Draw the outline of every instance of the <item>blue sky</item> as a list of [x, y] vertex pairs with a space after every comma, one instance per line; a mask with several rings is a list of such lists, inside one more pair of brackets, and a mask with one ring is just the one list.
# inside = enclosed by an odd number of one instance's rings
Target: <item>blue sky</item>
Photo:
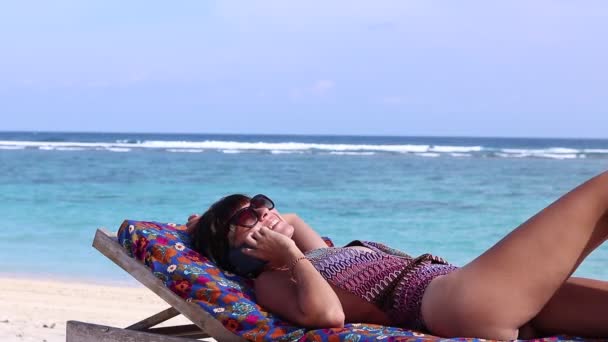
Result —
[[182, 1], [175, 3], [140, 1], [24, 1], [4, 3], [0, 18], [0, 130], [107, 131], [229, 133], [255, 133], [577, 137], [608, 137], [608, 2], [598, 1], [405, 1]]

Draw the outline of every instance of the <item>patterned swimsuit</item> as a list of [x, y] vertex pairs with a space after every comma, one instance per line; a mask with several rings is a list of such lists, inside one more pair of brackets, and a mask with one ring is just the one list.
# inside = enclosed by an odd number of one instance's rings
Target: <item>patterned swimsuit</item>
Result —
[[414, 258], [406, 254], [378, 243], [359, 241], [353, 241], [348, 246], [365, 246], [373, 251], [368, 251], [352, 248], [337, 248], [333, 247], [310, 250], [306, 255], [313, 265], [330, 284], [354, 294], [367, 301], [374, 304], [387, 313], [393, 325], [420, 330], [426, 330], [420, 309], [423, 294], [426, 288], [435, 277], [449, 273], [458, 268], [449, 264], [441, 258], [427, 254]]

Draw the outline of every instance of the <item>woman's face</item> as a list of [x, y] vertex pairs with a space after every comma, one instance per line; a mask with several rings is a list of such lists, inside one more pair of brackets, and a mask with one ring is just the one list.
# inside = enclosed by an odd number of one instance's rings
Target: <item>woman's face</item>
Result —
[[[247, 236], [252, 234], [260, 229], [264, 227], [291, 238], [294, 232], [294, 227], [285, 221], [276, 208], [270, 209], [263, 207], [252, 208], [255, 212], [259, 221], [251, 228], [236, 224], [233, 225], [233, 229], [229, 234], [229, 241], [232, 246], [240, 246], [244, 244]], [[250, 203], [246, 203], [236, 211], [250, 206]]]

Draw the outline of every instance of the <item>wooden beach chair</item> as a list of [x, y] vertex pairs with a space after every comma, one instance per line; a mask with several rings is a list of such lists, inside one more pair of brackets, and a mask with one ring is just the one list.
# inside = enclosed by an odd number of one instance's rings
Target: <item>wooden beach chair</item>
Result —
[[[147, 267], [127, 254], [125, 250], [118, 242], [115, 234], [110, 233], [102, 229], [98, 229], [92, 245], [103, 254], [168, 303], [170, 307], [163, 311], [123, 329], [76, 321], [67, 321], [66, 342], [111, 341], [174, 342], [195, 341], [199, 338], [212, 337], [219, 341], [245, 341], [244, 339], [228, 331], [222, 324], [196, 304], [184, 300], [165, 286], [160, 279], [154, 276]], [[170, 327], [152, 328], [155, 326], [180, 314], [182, 314], [195, 324]]]
[[[66, 342], [102, 341], [109, 342], [137, 341], [148, 342], [172, 342], [195, 341], [200, 338], [211, 337], [219, 341], [357, 341], [361, 342], [385, 340], [406, 342], [411, 341], [447, 341], [442, 338], [411, 330], [370, 324], [348, 323], [343, 328], [311, 330], [293, 325], [266, 311], [256, 303], [250, 280], [220, 270], [205, 257], [188, 248], [189, 237], [185, 232], [185, 226], [165, 223], [125, 220], [118, 231], [118, 236], [99, 229], [95, 235], [93, 246], [169, 304], [170, 308], [123, 329], [76, 321], [67, 321]], [[159, 328], [155, 326], [181, 314], [194, 324]], [[585, 341], [584, 338], [559, 335], [535, 340], [544, 342], [567, 341]], [[467, 342], [488, 340], [472, 338], [457, 338], [449, 340]], [[328, 238], [328, 246], [334, 246]]]

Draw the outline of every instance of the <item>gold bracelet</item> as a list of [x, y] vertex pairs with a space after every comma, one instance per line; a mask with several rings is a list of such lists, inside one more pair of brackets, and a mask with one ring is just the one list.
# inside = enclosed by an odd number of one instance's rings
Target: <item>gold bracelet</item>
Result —
[[295, 280], [295, 268], [299, 261], [306, 259], [309, 259], [305, 256], [301, 256], [299, 257], [293, 261], [289, 268], [292, 280], [296, 281]]

